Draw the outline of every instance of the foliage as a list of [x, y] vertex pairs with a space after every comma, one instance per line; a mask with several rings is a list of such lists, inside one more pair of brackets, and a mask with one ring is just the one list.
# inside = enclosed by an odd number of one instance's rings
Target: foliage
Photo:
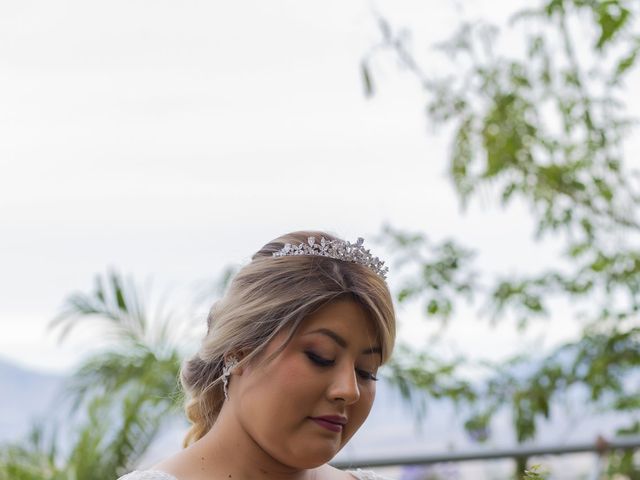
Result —
[[60, 328], [62, 338], [81, 324], [101, 324], [103, 334], [116, 340], [106, 349], [98, 351], [82, 362], [65, 387], [71, 401], [70, 422], [78, 423], [78, 429], [73, 432], [72, 446], [69, 452], [64, 452], [58, 447], [60, 439], [54, 430], [48, 438], [44, 439], [44, 427], [35, 427], [26, 443], [0, 447], [0, 480], [84, 479], [111, 480], [118, 477], [134, 466], [149, 446], [164, 422], [171, 418], [179, 398], [178, 377], [180, 355], [170, 336], [170, 317], [158, 317], [151, 319], [146, 315], [145, 303], [132, 282], [128, 282], [116, 273], [112, 272], [103, 277], [97, 277], [94, 291], [88, 294], [76, 293], [69, 296], [60, 314], [52, 324], [54, 328]]
[[[640, 463], [638, 460], [638, 454], [632, 450], [620, 451], [611, 452], [608, 458], [607, 473], [612, 479], [619, 475], [625, 476], [630, 480], [640, 480]], [[618, 429], [617, 434], [621, 436], [629, 435], [636, 436], [640, 435], [640, 421], [637, 420], [625, 428]], [[623, 406], [618, 408], [627, 408], [630, 410], [634, 410], [638, 408], [638, 404], [640, 401], [637, 394], [625, 399]]]
[[401, 395], [412, 403], [419, 421], [426, 412], [425, 396], [417, 395], [418, 391], [427, 393], [431, 398], [452, 400], [457, 403], [469, 402], [476, 398], [476, 394], [468, 381], [456, 378], [453, 374], [458, 366], [459, 362], [445, 362], [425, 352], [417, 352], [405, 345], [397, 345], [395, 355], [385, 366], [385, 377], [390, 385], [394, 386], [400, 391]]
[[4, 445], [0, 449], [0, 480], [41, 480], [45, 479], [62, 480], [67, 478], [64, 473], [59, 470], [56, 464], [57, 450], [55, 441], [45, 438], [46, 433], [42, 426], [34, 426], [24, 443]]
[[[486, 22], [464, 23], [452, 38], [436, 46], [451, 62], [450, 73], [436, 74], [423, 68], [407, 47], [404, 33], [396, 33], [388, 20], [379, 18], [382, 41], [366, 54], [362, 64], [365, 91], [370, 97], [375, 91], [372, 55], [388, 50], [417, 77], [428, 97], [427, 114], [432, 123], [452, 131], [448, 173], [464, 207], [480, 194], [490, 192], [503, 207], [517, 202], [529, 206], [537, 240], [554, 243], [562, 254], [556, 263], [537, 272], [490, 276], [476, 270], [472, 262], [477, 252], [449, 239], [437, 244], [429, 241], [421, 234], [402, 232], [386, 226], [382, 239], [397, 253], [396, 266], [409, 274], [396, 294], [399, 302], [419, 301], [425, 305], [425, 316], [451, 320], [459, 303], [479, 299], [494, 321], [512, 317], [524, 328], [534, 319], [554, 316], [552, 299], [563, 299], [575, 307], [573, 314], [582, 327], [582, 337], [535, 358], [517, 357], [494, 367], [486, 383], [465, 396], [474, 403], [475, 412], [465, 424], [482, 439], [488, 436], [493, 415], [508, 404], [513, 418], [513, 426], [519, 442], [534, 438], [539, 421], [551, 415], [552, 405], [571, 390], [584, 390], [590, 403], [605, 409], [640, 414], [632, 381], [640, 363], [640, 340], [637, 314], [640, 307], [640, 252], [636, 209], [640, 196], [637, 173], [624, 166], [624, 143], [635, 123], [624, 107], [628, 78], [636, 69], [640, 42], [640, 29], [637, 22], [640, 4], [631, 0], [543, 0], [536, 7], [514, 14], [510, 22], [510, 45], [501, 44], [501, 29]], [[456, 368], [447, 382], [466, 384]], [[429, 370], [440, 362], [434, 359], [424, 367]], [[413, 352], [409, 356], [417, 359], [421, 352]]]
[[547, 478], [547, 474], [542, 471], [540, 465], [535, 465], [529, 469], [525, 470], [523, 476], [523, 480], [542, 480]]
[[112, 396], [134, 390], [143, 384], [148, 396], [147, 402], [155, 406], [161, 405], [165, 411], [171, 410], [179, 394], [177, 378], [181, 356], [171, 337], [171, 317], [158, 316], [151, 321], [146, 314], [144, 301], [133, 283], [125, 281], [118, 273], [110, 272], [104, 278], [96, 277], [94, 292], [88, 294], [76, 293], [69, 296], [61, 312], [52, 323], [52, 328], [61, 328], [61, 338], [65, 337], [71, 329], [90, 322], [101, 324], [103, 333], [115, 340], [108, 350], [98, 351], [80, 365], [69, 382], [68, 389], [73, 395], [76, 407], [80, 402]]
[[0, 450], [0, 480], [77, 480], [89, 478], [99, 480], [114, 480], [134, 465], [150, 444], [158, 430], [160, 424], [156, 413], [142, 406], [147, 402], [147, 391], [141, 387], [137, 392], [131, 391], [116, 403], [109, 398], [95, 399], [86, 407], [87, 417], [73, 434], [72, 445], [68, 452], [62, 451], [56, 429], [47, 433], [45, 426], [34, 426], [25, 442], [5, 445]]

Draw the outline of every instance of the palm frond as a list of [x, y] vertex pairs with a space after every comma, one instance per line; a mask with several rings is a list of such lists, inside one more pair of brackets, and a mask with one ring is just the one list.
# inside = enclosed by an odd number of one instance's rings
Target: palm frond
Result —
[[60, 328], [59, 340], [64, 340], [72, 330], [81, 322], [89, 320], [105, 323], [110, 329], [109, 333], [128, 341], [144, 341], [148, 326], [148, 320], [144, 305], [144, 301], [133, 282], [125, 279], [118, 272], [110, 271], [104, 277], [96, 276], [93, 292], [89, 293], [75, 292], [66, 299], [61, 311], [50, 324], [50, 328]]
[[0, 480], [83, 480], [89, 478], [93, 480], [113, 480], [136, 465], [150, 445], [167, 416], [170, 405], [145, 385], [130, 388], [118, 397], [92, 397], [86, 409], [87, 416], [71, 434], [72, 446], [63, 453], [60, 448], [60, 439], [55, 430], [48, 431], [41, 425], [35, 425], [24, 441], [0, 446]]
[[0, 446], [0, 480], [69, 480], [64, 471], [57, 466], [57, 451], [55, 431], [49, 434], [41, 424], [34, 424], [23, 443], [8, 443]]
[[89, 406], [89, 416], [85, 425], [79, 433], [78, 437], [67, 463], [75, 479], [90, 478], [94, 480], [113, 480], [135, 465], [154, 439], [166, 413], [165, 406], [153, 404], [153, 395], [144, 388], [129, 389], [123, 398], [116, 404], [105, 398], [94, 398]]
[[68, 398], [72, 398], [71, 411], [76, 411], [81, 404], [90, 402], [92, 398], [99, 397], [116, 399], [120, 392], [126, 392], [131, 389], [144, 387], [148, 393], [150, 402], [156, 404], [165, 404], [168, 410], [174, 405], [179, 391], [178, 373], [180, 368], [180, 358], [178, 352], [174, 350], [165, 356], [160, 356], [144, 345], [137, 344], [129, 351], [109, 351], [95, 355], [84, 362], [70, 378], [67, 383], [65, 391]]

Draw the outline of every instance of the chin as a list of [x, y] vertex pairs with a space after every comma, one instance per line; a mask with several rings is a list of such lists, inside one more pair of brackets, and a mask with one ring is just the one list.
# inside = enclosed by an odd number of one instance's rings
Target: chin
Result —
[[301, 469], [310, 469], [318, 467], [325, 464], [334, 458], [337, 453], [339, 452], [340, 448], [333, 448], [323, 447], [325, 448], [308, 449], [298, 455], [294, 455], [291, 457], [296, 459], [294, 466]]
[[312, 457], [307, 455], [306, 458], [298, 460], [295, 465], [291, 465], [299, 469], [304, 470], [314, 469], [323, 465], [327, 463], [334, 458], [335, 455], [330, 455], [326, 456], [316, 456]]

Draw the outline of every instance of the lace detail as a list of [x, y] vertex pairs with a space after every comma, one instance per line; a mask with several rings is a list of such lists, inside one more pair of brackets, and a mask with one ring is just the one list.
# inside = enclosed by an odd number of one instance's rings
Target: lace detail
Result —
[[[142, 471], [134, 471], [119, 478], [118, 480], [177, 480], [175, 477], [165, 472], [154, 470], [146, 470]], [[378, 475], [374, 472], [369, 470], [363, 470], [359, 468], [356, 470], [348, 470], [347, 472], [359, 480], [392, 480], [388, 478]]]
[[118, 480], [177, 480], [175, 477], [165, 472], [160, 471], [156, 470], [150, 470], [138, 471], [136, 470], [119, 478]]
[[363, 470], [359, 468], [355, 470], [347, 470], [347, 472], [355, 477], [360, 480], [393, 480], [389, 478], [381, 476], [372, 471], [368, 470]]

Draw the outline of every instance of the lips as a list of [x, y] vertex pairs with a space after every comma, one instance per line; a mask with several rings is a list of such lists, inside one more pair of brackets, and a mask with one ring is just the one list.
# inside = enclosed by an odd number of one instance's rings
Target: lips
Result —
[[340, 416], [322, 416], [318, 417], [310, 417], [311, 421], [312, 420], [322, 427], [328, 430], [335, 432], [341, 432], [344, 426], [347, 422], [347, 418]]

